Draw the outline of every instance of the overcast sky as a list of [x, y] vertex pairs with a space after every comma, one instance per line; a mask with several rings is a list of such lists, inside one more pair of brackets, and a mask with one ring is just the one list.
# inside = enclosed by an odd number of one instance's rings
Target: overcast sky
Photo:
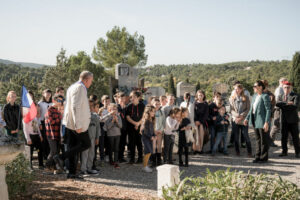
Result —
[[145, 36], [146, 50], [148, 57], [147, 66], [155, 64], [221, 63], [234, 61], [267, 60], [274, 60], [291, 59], [293, 54], [300, 49], [300, 1], [294, 0], [189, 0], [182, 1], [168, 0], [46, 0], [0, 0], [0, 58], [21, 62], [30, 62], [54, 65], [56, 61], [56, 57], [61, 47], [67, 49], [67, 55], [74, 54], [82, 50], [90, 54], [98, 39], [115, 26], [126, 27], [132, 35], [136, 30], [140, 34]]

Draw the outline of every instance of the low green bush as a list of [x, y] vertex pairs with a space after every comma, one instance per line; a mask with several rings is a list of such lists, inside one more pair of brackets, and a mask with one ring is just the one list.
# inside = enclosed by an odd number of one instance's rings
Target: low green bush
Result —
[[28, 160], [27, 161], [23, 153], [20, 153], [12, 162], [6, 165], [6, 182], [8, 187], [8, 191], [10, 199], [14, 199], [17, 195], [25, 193], [27, 188], [30, 184], [32, 181], [32, 174], [30, 168], [30, 164]]
[[298, 189], [296, 185], [288, 181], [284, 180], [279, 176], [273, 177], [263, 174], [252, 175], [248, 172], [247, 174], [241, 171], [230, 171], [230, 169], [217, 171], [213, 173], [207, 169], [207, 175], [204, 177], [188, 177], [184, 179], [177, 185], [167, 188], [163, 188], [163, 198], [167, 200], [188, 200], [192, 199], [215, 200], [271, 200], [275, 199], [288, 200], [295, 200], [300, 199], [300, 189]]

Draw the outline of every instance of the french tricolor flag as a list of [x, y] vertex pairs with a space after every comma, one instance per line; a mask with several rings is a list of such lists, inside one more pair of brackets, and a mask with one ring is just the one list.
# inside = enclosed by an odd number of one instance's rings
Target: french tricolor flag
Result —
[[36, 117], [37, 113], [37, 109], [30, 95], [25, 87], [23, 85], [22, 90], [22, 107], [23, 119], [25, 123], [29, 123], [31, 121]]

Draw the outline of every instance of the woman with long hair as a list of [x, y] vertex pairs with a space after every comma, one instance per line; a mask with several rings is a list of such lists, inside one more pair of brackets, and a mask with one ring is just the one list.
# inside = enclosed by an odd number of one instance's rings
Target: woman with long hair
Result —
[[207, 122], [209, 111], [208, 105], [206, 101], [206, 99], [205, 92], [201, 90], [198, 90], [196, 94], [196, 98], [194, 112], [195, 113], [194, 117], [195, 125], [197, 130], [195, 136], [195, 141], [193, 145], [194, 154], [195, 153], [197, 153], [202, 154], [203, 152], [204, 134], [204, 128], [207, 128]]
[[142, 137], [142, 141], [144, 145], [144, 149], [143, 166], [143, 171], [148, 173], [153, 171], [152, 170], [149, 166], [148, 168], [148, 162], [150, 157], [153, 152], [153, 145], [152, 143], [156, 136], [155, 135], [154, 129], [155, 125], [155, 107], [151, 105], [147, 105], [143, 114], [142, 121], [141, 129]]
[[40, 107], [40, 116], [39, 120], [40, 124], [40, 129], [43, 139], [42, 145], [43, 153], [44, 158], [47, 159], [50, 152], [50, 149], [46, 134], [45, 119], [45, 114], [46, 114], [48, 109], [52, 104], [52, 91], [49, 89], [45, 89], [42, 94], [42, 98], [38, 103], [39, 109]]
[[248, 97], [244, 93], [244, 89], [242, 85], [238, 84], [234, 86], [235, 92], [231, 97], [229, 100], [230, 104], [230, 110], [232, 118], [232, 134], [234, 134], [234, 140], [235, 148], [237, 156], [241, 155], [240, 154], [239, 143], [239, 139], [240, 131], [246, 141], [247, 149], [248, 153], [248, 157], [252, 157], [252, 150], [251, 143], [248, 132], [248, 127], [243, 124], [246, 117], [249, 111], [250, 107], [250, 101]]

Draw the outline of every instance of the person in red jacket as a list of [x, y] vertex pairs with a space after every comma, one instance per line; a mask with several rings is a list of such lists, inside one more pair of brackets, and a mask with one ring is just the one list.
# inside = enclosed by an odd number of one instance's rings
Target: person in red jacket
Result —
[[59, 147], [61, 140], [61, 127], [62, 115], [60, 111], [60, 107], [63, 106], [64, 99], [62, 95], [56, 94], [53, 99], [53, 104], [48, 109], [45, 115], [45, 120], [46, 134], [47, 138], [50, 148], [50, 153], [48, 156], [47, 163], [47, 167], [51, 167], [54, 164], [56, 164], [56, 168], [59, 170], [63, 170], [55, 163], [53, 157], [59, 153]]

